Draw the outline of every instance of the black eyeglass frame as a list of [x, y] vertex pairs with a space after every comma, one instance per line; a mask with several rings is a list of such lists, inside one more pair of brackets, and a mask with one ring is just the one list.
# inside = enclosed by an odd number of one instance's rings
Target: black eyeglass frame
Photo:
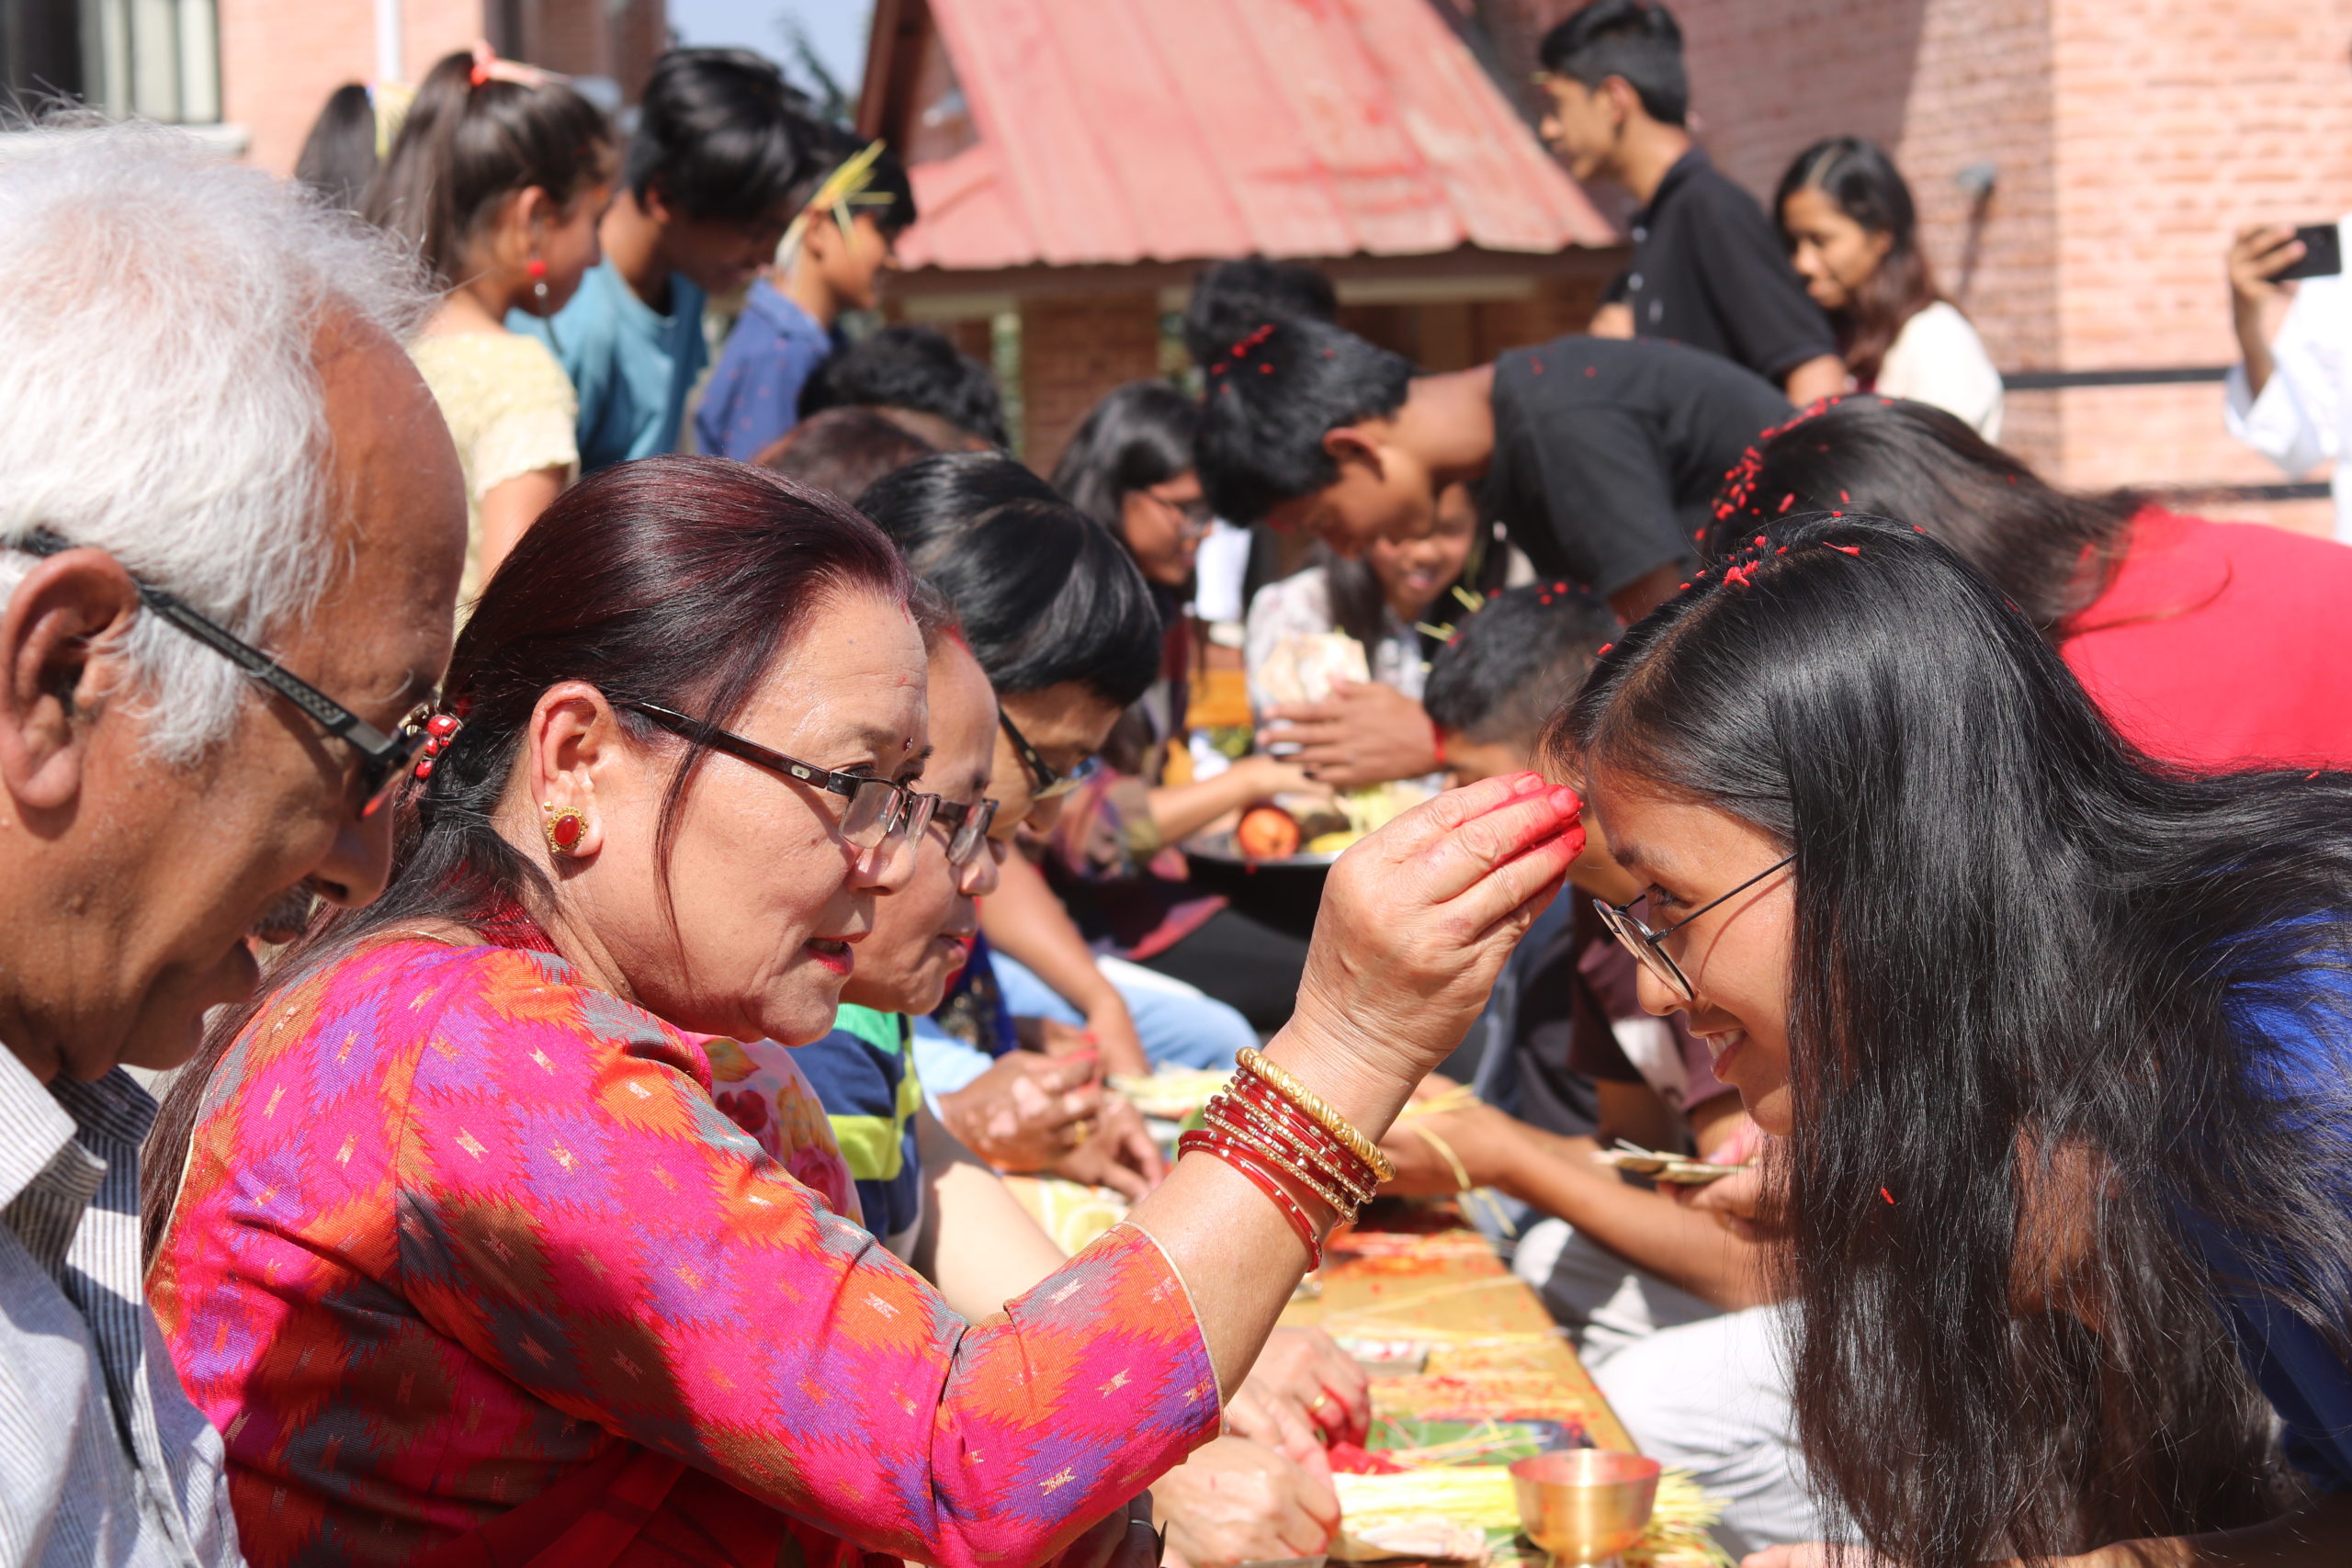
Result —
[[1099, 765], [1099, 759], [1089, 755], [1067, 774], [1060, 773], [1049, 765], [1001, 706], [999, 714], [1001, 727], [1034, 780], [1033, 802], [1058, 797], [1073, 789], [1091, 776]]
[[922, 794], [892, 781], [872, 775], [841, 773], [811, 765], [705, 721], [652, 703], [627, 700], [615, 705], [646, 717], [669, 731], [761, 768], [842, 797], [853, 806], [862, 790], [879, 787], [893, 796], [883, 811], [880, 829], [872, 843], [861, 844], [844, 834], [844, 839], [861, 851], [870, 851], [901, 834], [910, 839], [923, 829], [940, 802], [936, 795]]
[[1695, 1000], [1695, 989], [1663, 945], [1666, 939], [1697, 919], [1792, 863], [1795, 857], [1793, 852], [1662, 930], [1654, 930], [1631, 913], [1634, 904], [1641, 901], [1640, 897], [1617, 906], [1597, 897], [1592, 902], [1608, 930], [1630, 953], [1668, 984], [1685, 1002]]
[[[322, 731], [350, 746], [358, 755], [362, 818], [373, 816], [401, 781], [431, 737], [423, 722], [432, 705], [421, 703], [391, 735], [387, 735], [289, 671], [262, 650], [247, 643], [164, 590], [127, 572], [146, 608], [238, 666], [244, 673], [291, 703]], [[81, 547], [45, 528], [35, 528], [12, 547], [43, 559]]]

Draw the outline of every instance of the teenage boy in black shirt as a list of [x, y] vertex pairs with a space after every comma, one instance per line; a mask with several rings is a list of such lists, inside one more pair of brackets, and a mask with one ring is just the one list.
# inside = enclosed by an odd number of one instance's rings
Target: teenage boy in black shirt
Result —
[[[1787, 419], [1791, 407], [1772, 385], [1724, 359], [1668, 342], [1566, 337], [1464, 371], [1415, 377], [1408, 361], [1326, 322], [1280, 318], [1240, 325], [1206, 361], [1206, 394], [1195, 452], [1208, 502], [1225, 518], [1304, 529], [1351, 557], [1374, 539], [1420, 537], [1432, 528], [1439, 492], [1456, 481], [1479, 486], [1484, 514], [1498, 520], [1544, 579], [1572, 581], [1602, 595], [1623, 619], [1635, 619], [1674, 592], [1696, 555], [1692, 535], [1707, 525], [1722, 478], [1765, 429]], [[1309, 773], [1340, 788], [1431, 771], [1436, 755], [1418, 705], [1391, 701], [1377, 682], [1351, 689], [1347, 699], [1275, 714], [1296, 727], [1268, 738], [1299, 741]]]
[[1625, 284], [1634, 333], [1677, 341], [1733, 359], [1781, 386], [1799, 406], [1846, 390], [1846, 373], [1828, 323], [1790, 265], [1782, 239], [1755, 199], [1715, 168], [1684, 127], [1689, 94], [1679, 26], [1657, 0], [1595, 0], [1551, 29], [1538, 49], [1550, 105], [1541, 130], [1577, 179], [1610, 178], [1643, 205], [1630, 225], [1635, 249]]

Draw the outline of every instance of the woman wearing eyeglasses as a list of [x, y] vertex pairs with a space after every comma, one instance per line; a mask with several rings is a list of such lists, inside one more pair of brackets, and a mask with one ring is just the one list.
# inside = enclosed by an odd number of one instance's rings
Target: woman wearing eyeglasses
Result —
[[1201, 642], [1190, 611], [1194, 556], [1213, 517], [1192, 462], [1198, 406], [1172, 384], [1159, 380], [1129, 383], [1103, 396], [1073, 434], [1054, 472], [1054, 487], [1120, 540], [1151, 587], [1166, 629], [1159, 678], [1122, 716], [1106, 749], [1106, 774], [1071, 801], [1053, 836], [1045, 864], [1055, 890], [1095, 944], [1232, 1005], [1228, 1028], [1154, 1044], [1156, 1058], [1195, 1068], [1225, 1066], [1255, 1031], [1277, 1028], [1286, 1016], [1305, 944], [1291, 932], [1265, 923], [1190, 883], [1179, 843], [1203, 829], [1277, 794], [1317, 791], [1295, 761], [1255, 753], [1208, 777], [1191, 778], [1186, 716]]
[[1571, 797], [1530, 776], [1464, 790], [1367, 842], [1337, 874], [1297, 1021], [1244, 1076], [1251, 1119], [1193, 1154], [1117, 1228], [996, 1317], [970, 1323], [729, 1118], [713, 1098], [726, 1039], [813, 1040], [830, 1025], [882, 898], [907, 890], [935, 801], [909, 789], [927, 755], [926, 666], [899, 558], [862, 517], [760, 471], [704, 457], [619, 464], [561, 496], [490, 582], [451, 661], [448, 710], [464, 722], [429, 758], [383, 898], [311, 932], [177, 1084], [156, 1168], [177, 1192], [159, 1237], [150, 1292], [182, 1381], [222, 1433], [244, 1556], [257, 1563], [773, 1564], [847, 1564], [864, 1551], [939, 1563], [1141, 1564], [1154, 1543], [1129, 1500], [1217, 1428], [1220, 1410], [1329, 1227], [1371, 1188], [1370, 1144], [1466, 1025], [1503, 955], [1581, 845]]
[[[918, 575], [949, 601], [960, 635], [988, 676], [1001, 703], [989, 790], [1004, 831], [1049, 829], [1069, 797], [1093, 777], [1096, 753], [1121, 710], [1146, 691], [1159, 667], [1159, 623], [1143, 581], [1119, 547], [1021, 465], [990, 452], [927, 458], [891, 474], [860, 497], [859, 505], [908, 555]], [[1001, 1170], [1055, 1175], [1136, 1198], [1159, 1179], [1165, 1162], [1126, 1100], [1102, 1092], [1105, 1073], [1148, 1071], [1138, 1022], [1164, 1028], [1171, 998], [1136, 994], [1135, 1011], [1027, 860], [1008, 856], [982, 914], [983, 935], [943, 1018], [916, 1018], [913, 1042], [926, 1092], [950, 1131]], [[992, 941], [1002, 934], [1053, 986], [1061, 1025], [1086, 1047], [1052, 1055], [1015, 1049], [1014, 1023], [1002, 1006]]]
[[[1646, 908], [1609, 909], [1611, 926], [1642, 964], [1644, 1005], [1683, 1014], [1777, 1147], [1766, 1159], [1761, 1218], [1785, 1240], [1795, 1420], [1813, 1478], [1846, 1537], [1907, 1568], [2062, 1559], [2072, 1568], [2344, 1562], [2352, 1547], [2352, 803], [2343, 775], [2299, 771], [2199, 775], [2154, 762], [2120, 739], [2031, 619], [1948, 549], [1907, 525], [1855, 514], [1774, 519], [1613, 645], [1555, 728], [1557, 761], [1582, 778], [1614, 858], [1647, 886]], [[1822, 1562], [1821, 1549], [1776, 1547], [1747, 1559], [1757, 1568]], [[2288, 1485], [2275, 1461], [2274, 1420], [2301, 1484]]]
[[[1059, 1266], [1060, 1254], [989, 1170], [947, 1145], [933, 1129], [911, 1053], [911, 1017], [932, 1013], [967, 961], [978, 926], [978, 900], [994, 892], [1012, 820], [995, 837], [999, 802], [988, 796], [999, 729], [997, 699], [978, 662], [955, 634], [945, 601], [918, 583], [913, 606], [927, 646], [930, 755], [922, 782], [938, 798], [925, 832], [910, 840], [914, 866], [906, 885], [879, 898], [831, 1030], [815, 1043], [787, 1051], [765, 1041], [744, 1049], [753, 1062], [781, 1055], [810, 1080], [827, 1112], [858, 1193], [865, 1225], [899, 1257], [912, 1260], [958, 1310], [983, 1316]], [[741, 1104], [753, 1120], [765, 1120], [768, 1106], [754, 1090]]]

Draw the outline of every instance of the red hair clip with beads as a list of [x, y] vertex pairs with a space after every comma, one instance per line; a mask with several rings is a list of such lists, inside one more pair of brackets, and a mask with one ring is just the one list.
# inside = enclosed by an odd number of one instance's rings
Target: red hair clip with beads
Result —
[[425, 739], [413, 770], [414, 778], [421, 782], [429, 779], [433, 773], [437, 757], [445, 750], [463, 726], [463, 721], [456, 713], [437, 711], [431, 714], [423, 723]]

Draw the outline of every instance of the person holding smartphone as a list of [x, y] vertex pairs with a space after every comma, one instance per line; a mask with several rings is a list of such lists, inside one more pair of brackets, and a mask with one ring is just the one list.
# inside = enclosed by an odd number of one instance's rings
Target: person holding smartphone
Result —
[[[2342, 223], [2292, 229], [2265, 224], [2243, 228], [2227, 252], [2233, 323], [2243, 359], [2227, 378], [2226, 415], [2231, 434], [2268, 457], [2290, 475], [2299, 477], [2324, 461], [2335, 465], [2330, 483], [2336, 509], [2335, 539], [2352, 543], [2352, 477], [2340, 458], [2351, 441], [2352, 404], [2344, 389], [2347, 355], [2352, 355], [2352, 299], [2342, 277]], [[2267, 327], [2280, 300], [2290, 300], [2274, 336]]]

